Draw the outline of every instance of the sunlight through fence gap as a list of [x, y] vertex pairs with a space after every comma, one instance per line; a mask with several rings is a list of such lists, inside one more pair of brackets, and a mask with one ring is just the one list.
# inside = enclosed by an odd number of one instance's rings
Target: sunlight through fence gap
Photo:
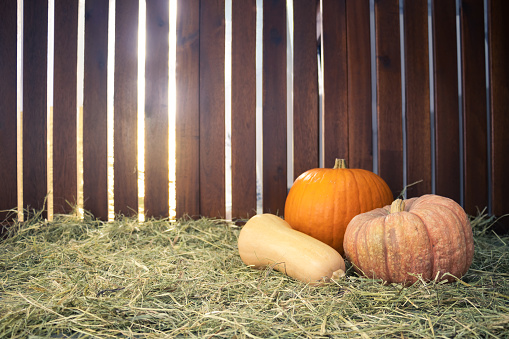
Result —
[[228, 221], [232, 219], [232, 153], [231, 140], [232, 96], [232, 0], [226, 0], [225, 3], [225, 205], [226, 203], [225, 209], [226, 213], [225, 217]]
[[263, 141], [262, 137], [263, 131], [263, 0], [257, 0], [256, 3], [257, 10], [256, 21], [256, 183], [257, 205], [257, 213], [259, 214], [263, 213]]
[[108, 221], [112, 221], [115, 217], [114, 202], [114, 74], [115, 52], [115, 0], [109, 0], [108, 25], [108, 40], [107, 63], [107, 169], [108, 173], [107, 177], [108, 187]]
[[138, 218], [139, 222], [144, 222], [145, 220], [144, 200], [145, 194], [145, 142], [145, 74], [146, 50], [146, 4], [145, 0], [139, 0], [139, 18], [138, 41], [138, 96], [137, 100], [138, 108], [138, 176]]
[[169, 46], [170, 49], [169, 54], [169, 106], [169, 185], [169, 216], [173, 221], [176, 217], [176, 135], [176, 66], [176, 56], [177, 4], [177, 0], [170, 0], [169, 12], [170, 23]]
[[55, 25], [55, 0], [49, 0], [48, 5], [48, 43], [47, 82], [47, 193], [47, 216], [49, 221], [53, 220], [54, 208], [53, 174], [53, 99], [54, 77], [54, 67]]
[[85, 6], [85, 0], [79, 0], [78, 11], [78, 27], [77, 46], [78, 50], [77, 55], [77, 105], [76, 109], [77, 119], [77, 193], [77, 203], [76, 210], [78, 217], [83, 218], [84, 216], [84, 193], [83, 189], [84, 185], [83, 178], [83, 113], [84, 91], [84, 44]]

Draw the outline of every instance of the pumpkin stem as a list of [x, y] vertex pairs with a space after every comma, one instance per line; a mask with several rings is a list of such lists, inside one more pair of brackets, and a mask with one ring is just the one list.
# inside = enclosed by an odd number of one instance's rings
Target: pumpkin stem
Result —
[[405, 207], [405, 202], [401, 199], [396, 199], [396, 200], [392, 202], [390, 209], [390, 214], [399, 212], [404, 211]]
[[334, 169], [345, 169], [347, 168], [346, 161], [345, 159], [335, 159], [335, 164], [333, 168]]

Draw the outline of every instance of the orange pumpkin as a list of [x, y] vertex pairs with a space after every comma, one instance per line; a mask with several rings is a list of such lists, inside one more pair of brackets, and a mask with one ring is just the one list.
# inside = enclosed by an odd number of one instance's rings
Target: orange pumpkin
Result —
[[393, 196], [388, 186], [382, 178], [372, 172], [361, 169], [347, 169], [345, 160], [337, 159], [333, 169], [318, 168], [309, 170], [300, 175], [295, 181], [289, 192], [285, 205], [285, 220], [295, 229], [311, 236], [327, 244], [343, 255], [343, 238], [348, 224], [353, 217], [361, 213], [390, 204], [393, 200]]
[[466, 273], [472, 262], [474, 250], [472, 231], [469, 220], [464, 210], [453, 200], [436, 195], [431, 194], [406, 200], [399, 199], [393, 202], [391, 206], [387, 206], [359, 215], [352, 219], [347, 229], [344, 240], [344, 247], [346, 256], [358, 271], [371, 278], [378, 278], [388, 282], [408, 284], [417, 281], [415, 274], [422, 275], [422, 279], [426, 281], [435, 279], [452, 281], [456, 280], [449, 273], [459, 278]]

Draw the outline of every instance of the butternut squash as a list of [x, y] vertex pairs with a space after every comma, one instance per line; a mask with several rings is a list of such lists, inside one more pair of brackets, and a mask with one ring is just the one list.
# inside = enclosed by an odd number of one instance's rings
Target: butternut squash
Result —
[[241, 258], [246, 265], [256, 269], [262, 269], [270, 267], [291, 277], [312, 285], [318, 285], [329, 282], [331, 278], [336, 279], [344, 275], [345, 271], [345, 264], [341, 255], [334, 249], [328, 245], [299, 231], [292, 229], [288, 223], [279, 217], [272, 214], [261, 214], [253, 217], [243, 226], [238, 239], [238, 249]]

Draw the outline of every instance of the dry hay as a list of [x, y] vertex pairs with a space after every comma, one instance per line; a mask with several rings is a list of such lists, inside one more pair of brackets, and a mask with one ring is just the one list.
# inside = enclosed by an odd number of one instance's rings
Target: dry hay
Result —
[[311, 287], [271, 270], [259, 271], [247, 268], [239, 258], [236, 245], [239, 227], [225, 221], [210, 219], [169, 221], [153, 220], [140, 224], [133, 218], [123, 218], [111, 223], [100, 222], [88, 217], [82, 220], [69, 216], [57, 216], [54, 221], [48, 222], [37, 216], [22, 224], [14, 224], [8, 237], [0, 243], [0, 338], [83, 337], [106, 338], [212, 337], [239, 338], [461, 338], [509, 338], [509, 237], [496, 236], [488, 229], [494, 219], [481, 214], [473, 220], [476, 253], [472, 267], [463, 279], [451, 284], [418, 282], [407, 288], [396, 285], [385, 286], [376, 281], [359, 277], [350, 269], [345, 277], [324, 287]]

